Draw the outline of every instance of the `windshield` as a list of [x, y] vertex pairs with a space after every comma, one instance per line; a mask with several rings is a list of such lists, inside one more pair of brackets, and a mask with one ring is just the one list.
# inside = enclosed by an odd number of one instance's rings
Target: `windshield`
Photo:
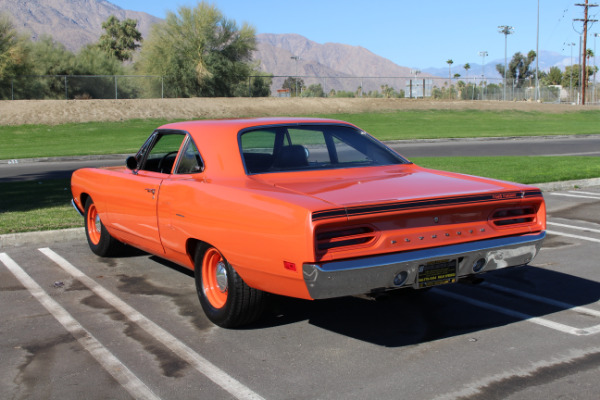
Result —
[[321, 125], [300, 125], [263, 127], [243, 132], [240, 137], [240, 145], [247, 174], [254, 174], [276, 172], [360, 167], [367, 166], [376, 166], [409, 163], [407, 161], [368, 134], [350, 126], [325, 124]]

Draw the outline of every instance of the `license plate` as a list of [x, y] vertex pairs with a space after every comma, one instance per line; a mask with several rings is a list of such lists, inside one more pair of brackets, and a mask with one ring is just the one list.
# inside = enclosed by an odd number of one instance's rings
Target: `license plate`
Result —
[[424, 288], [431, 287], [456, 282], [457, 274], [457, 259], [446, 259], [444, 260], [438, 260], [429, 262], [419, 266], [418, 279], [418, 288]]

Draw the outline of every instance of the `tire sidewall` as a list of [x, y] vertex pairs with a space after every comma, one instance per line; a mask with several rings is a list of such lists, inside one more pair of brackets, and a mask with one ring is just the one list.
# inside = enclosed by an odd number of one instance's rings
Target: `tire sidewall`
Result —
[[218, 308], [214, 307], [208, 299], [204, 291], [202, 271], [203, 271], [202, 265], [207, 251], [210, 247], [205, 246], [198, 249], [195, 259], [195, 274], [194, 272], [196, 288], [200, 303], [209, 320], [217, 325], [226, 327], [231, 324], [230, 318], [233, 313], [232, 306], [234, 302], [233, 298], [235, 291], [230, 289], [234, 288], [235, 282], [233, 281], [234, 273], [233, 269], [221, 252], [222, 259], [225, 265], [227, 272], [228, 292], [227, 299], [223, 307]]
[[86, 238], [89, 246], [93, 253], [99, 256], [107, 256], [110, 244], [110, 236], [108, 232], [100, 220], [100, 238], [98, 243], [94, 243], [89, 234], [89, 222], [88, 215], [90, 207], [95, 204], [91, 198], [88, 198], [85, 205], [84, 218]]

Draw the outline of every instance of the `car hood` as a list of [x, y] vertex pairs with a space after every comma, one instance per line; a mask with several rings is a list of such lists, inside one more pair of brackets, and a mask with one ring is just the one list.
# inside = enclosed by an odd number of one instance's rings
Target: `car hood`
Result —
[[479, 193], [493, 193], [526, 189], [527, 186], [500, 181], [421, 168], [414, 165], [402, 165], [404, 166], [362, 168], [333, 171], [318, 171], [306, 173], [280, 174], [266, 174], [261, 176], [260, 180], [270, 185], [296, 193], [316, 198], [336, 206], [346, 207], [367, 204], [393, 202], [413, 199], [462, 196]]

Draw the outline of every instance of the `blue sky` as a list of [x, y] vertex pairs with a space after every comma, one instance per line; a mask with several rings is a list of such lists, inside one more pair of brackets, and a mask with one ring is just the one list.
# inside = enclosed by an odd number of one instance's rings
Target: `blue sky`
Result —
[[[508, 57], [518, 51], [525, 53], [536, 48], [536, 35], [538, 0], [507, 0], [497, 1], [463, 0], [448, 1], [440, 0], [419, 1], [393, 0], [306, 0], [295, 2], [276, 0], [210, 0], [227, 17], [234, 20], [240, 25], [245, 21], [256, 28], [257, 33], [297, 33], [319, 43], [333, 42], [361, 46], [402, 66], [414, 68], [447, 67], [446, 60], [452, 59], [457, 66], [466, 63], [481, 63], [480, 50], [489, 52], [485, 62], [504, 59], [504, 35], [498, 32], [498, 25], [514, 26], [514, 33], [508, 36]], [[582, 30], [582, 22], [572, 22], [576, 18], [583, 18], [583, 8], [574, 5], [585, 0], [540, 0], [539, 50], [555, 52], [570, 58], [572, 49], [564, 43], [576, 43], [573, 49], [575, 63], [579, 45], [579, 34]], [[176, 0], [172, 2], [161, 0], [107, 0], [121, 8], [146, 12], [163, 19], [168, 11], [176, 12], [179, 6], [195, 7], [197, 0]], [[597, 43], [596, 53], [600, 52], [600, 38], [593, 37], [593, 33], [600, 33], [600, 23], [595, 23], [589, 31], [588, 48], [594, 49], [594, 39]], [[590, 7], [590, 18], [600, 19], [600, 7]]]

